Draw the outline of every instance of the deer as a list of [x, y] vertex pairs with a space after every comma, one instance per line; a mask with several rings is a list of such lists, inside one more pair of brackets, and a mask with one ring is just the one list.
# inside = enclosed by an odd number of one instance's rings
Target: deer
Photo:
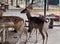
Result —
[[[26, 28], [24, 28], [24, 19], [16, 16], [0, 16], [0, 23], [2, 23], [0, 26], [0, 28], [3, 28], [2, 24], [4, 24], [5, 28], [15, 28], [15, 30], [16, 30], [18, 34], [18, 38], [21, 38], [22, 33], [24, 33], [22, 32], [27, 33]], [[27, 38], [27, 34], [26, 34], [26, 38]], [[25, 40], [27, 41], [27, 39]]]
[[[28, 19], [29, 23], [29, 27], [28, 31], [30, 35], [29, 36], [30, 39], [33, 28], [35, 28], [36, 30], [36, 44], [37, 42], [37, 27], [39, 30], [39, 31], [41, 34], [43, 41], [43, 43], [41, 44], [44, 44], [45, 38], [46, 40], [46, 44], [47, 44], [48, 36], [48, 35], [47, 31], [49, 23], [48, 24], [45, 28], [45, 26], [47, 23], [45, 16], [44, 18], [42, 17], [32, 17], [30, 13], [30, 9], [28, 8], [26, 8], [22, 10], [21, 13], [26, 13], [26, 15]], [[46, 39], [44, 33], [42, 32], [44, 31], [46, 35]], [[47, 28], [46, 29], [46, 27], [47, 27]]]

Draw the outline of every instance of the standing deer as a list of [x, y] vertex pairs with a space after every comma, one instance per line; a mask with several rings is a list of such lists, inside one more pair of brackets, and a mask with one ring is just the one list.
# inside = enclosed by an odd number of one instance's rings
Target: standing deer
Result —
[[[48, 36], [48, 32], [47, 34], [48, 25], [46, 29], [45, 25], [47, 25], [44, 23], [47, 23], [45, 19], [46, 18], [40, 17], [32, 17], [30, 13], [30, 10], [27, 8], [26, 8], [22, 11], [20, 12], [22, 13], [26, 13], [26, 15], [28, 19], [29, 23], [29, 27], [28, 31], [30, 32], [30, 36], [34, 27], [36, 30], [36, 43], [37, 41], [37, 28], [39, 28], [39, 32], [41, 33], [43, 40], [43, 44], [44, 44], [45, 38], [45, 36], [43, 32], [44, 31], [46, 35], [46, 44], [47, 44]], [[44, 28], [45, 28], [45, 29], [44, 30]]]
[[[24, 20], [22, 18], [15, 16], [0, 16], [0, 23], [3, 23], [5, 26], [5, 28], [15, 28], [18, 34], [19, 39], [21, 37], [21, 33], [24, 31], [27, 31], [23, 29], [25, 29], [24, 26]], [[0, 27], [2, 27], [1, 25]], [[26, 34], [26, 36], [27, 36], [27, 35]]]

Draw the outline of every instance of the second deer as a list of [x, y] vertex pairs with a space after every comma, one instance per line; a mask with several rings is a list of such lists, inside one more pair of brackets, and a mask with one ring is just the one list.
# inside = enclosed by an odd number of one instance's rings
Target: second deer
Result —
[[[26, 13], [26, 15], [28, 19], [29, 23], [29, 27], [28, 31], [30, 32], [30, 36], [34, 27], [36, 30], [36, 43], [37, 41], [37, 28], [39, 28], [39, 32], [41, 33], [43, 39], [43, 43], [41, 44], [44, 44], [45, 38], [45, 36], [43, 32], [44, 31], [46, 35], [46, 44], [47, 44], [48, 36], [47, 30], [48, 28], [47, 21], [45, 20], [45, 16], [44, 18], [42, 17], [32, 17], [30, 13], [30, 9], [26, 8], [20, 12], [22, 13]], [[46, 28], [45, 26], [46, 24]]]

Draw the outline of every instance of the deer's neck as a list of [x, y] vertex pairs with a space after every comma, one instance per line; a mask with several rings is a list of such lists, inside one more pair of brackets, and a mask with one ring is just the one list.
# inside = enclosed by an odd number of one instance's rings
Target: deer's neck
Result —
[[31, 15], [29, 12], [25, 15], [27, 15], [28, 21], [30, 19]]

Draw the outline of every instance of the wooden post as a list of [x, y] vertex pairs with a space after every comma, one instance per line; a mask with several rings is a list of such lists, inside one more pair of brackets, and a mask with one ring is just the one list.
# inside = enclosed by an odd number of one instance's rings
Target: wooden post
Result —
[[13, 5], [13, 0], [11, 0], [11, 5]]
[[47, 1], [47, 10], [48, 12], [49, 8], [48, 0]]
[[20, 8], [18, 7], [20, 7], [18, 3], [18, 0], [16, 0], [16, 7]]
[[25, 7], [27, 7], [27, 0], [25, 2]]
[[44, 16], [46, 16], [46, 0], [44, 0]]
[[8, 0], [7, 0], [7, 4], [8, 4]]

